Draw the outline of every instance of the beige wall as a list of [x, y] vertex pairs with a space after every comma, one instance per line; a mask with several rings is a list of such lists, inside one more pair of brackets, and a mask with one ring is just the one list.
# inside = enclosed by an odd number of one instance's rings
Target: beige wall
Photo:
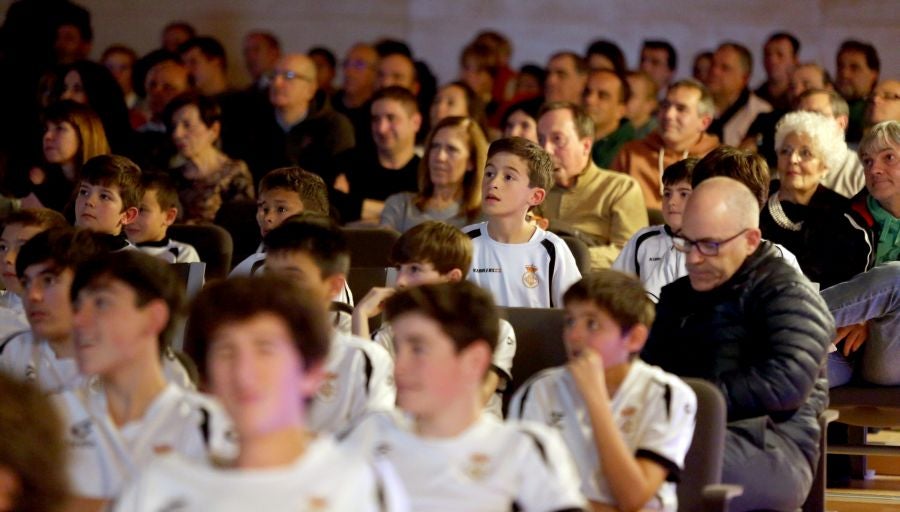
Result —
[[[629, 65], [635, 65], [640, 42], [648, 37], [669, 39], [679, 51], [679, 75], [688, 74], [693, 54], [728, 38], [747, 44], [758, 57], [754, 83], [763, 79], [760, 48], [769, 32], [787, 28], [802, 40], [801, 60], [814, 60], [833, 70], [835, 49], [844, 38], [854, 37], [874, 43], [882, 57], [882, 76], [900, 77], [900, 56], [896, 50], [900, 35], [900, 0], [759, 0], [751, 1], [683, 0], [679, 1], [621, 0], [338, 0], [324, 1], [294, 0], [79, 0], [92, 11], [95, 31], [95, 56], [111, 43], [125, 43], [142, 53], [153, 49], [158, 43], [160, 29], [170, 20], [183, 19], [192, 22], [200, 32], [218, 36], [228, 48], [232, 75], [238, 81], [246, 80], [240, 55], [241, 35], [252, 28], [265, 28], [277, 33], [288, 51], [304, 51], [314, 44], [323, 44], [341, 54], [356, 40], [371, 40], [385, 35], [408, 39], [418, 57], [430, 63], [442, 82], [454, 78], [459, 50], [480, 28], [497, 28], [510, 36], [515, 46], [513, 60], [516, 65], [528, 61], [543, 63], [551, 52], [565, 48], [582, 51], [590, 39], [601, 37], [616, 40], [626, 53]], [[0, 9], [4, 13], [11, 0], [0, 0]]]

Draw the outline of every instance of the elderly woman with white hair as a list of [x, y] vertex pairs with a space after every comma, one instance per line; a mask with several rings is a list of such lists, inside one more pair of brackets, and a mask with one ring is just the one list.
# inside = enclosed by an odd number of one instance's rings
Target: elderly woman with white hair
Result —
[[761, 213], [760, 222], [763, 237], [773, 242], [781, 244], [796, 255], [801, 268], [809, 279], [824, 288], [847, 280], [868, 268], [873, 245], [869, 232], [850, 218], [850, 200], [820, 184], [825, 173], [840, 167], [841, 155], [835, 150], [842, 147], [843, 135], [834, 120], [813, 112], [793, 112], [786, 115], [776, 127], [775, 145], [778, 158], [778, 180], [772, 183], [770, 198]]

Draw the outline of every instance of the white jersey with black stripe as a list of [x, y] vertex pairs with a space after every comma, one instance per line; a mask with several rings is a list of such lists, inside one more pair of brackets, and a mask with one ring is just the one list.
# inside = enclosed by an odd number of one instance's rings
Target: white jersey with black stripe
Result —
[[385, 349], [370, 341], [352, 335], [335, 332], [332, 337], [332, 345], [324, 366], [325, 376], [307, 411], [307, 421], [310, 429], [319, 432], [338, 432], [344, 430], [357, 421], [368, 412], [389, 410], [393, 409], [396, 397], [396, 391], [393, 379], [393, 361]]
[[201, 261], [198, 253], [192, 245], [166, 238], [158, 242], [147, 242], [134, 245], [140, 251], [158, 258], [169, 263], [193, 263]]
[[177, 453], [159, 457], [134, 481], [128, 484], [112, 508], [116, 512], [158, 512], [167, 511], [190, 512], [244, 512], [248, 511], [283, 512], [309, 511], [350, 512], [407, 512], [409, 508], [403, 487], [390, 468], [382, 464], [370, 464], [359, 454], [339, 445], [329, 436], [319, 436], [309, 444], [303, 454], [291, 464], [275, 468], [243, 469], [219, 468], [189, 460]]
[[[696, 396], [689, 386], [676, 376], [636, 359], [622, 383], [611, 399], [612, 412], [626, 445], [632, 453], [657, 463], [669, 471], [668, 481], [663, 484], [648, 507], [673, 512], [677, 509], [676, 483], [684, 463], [684, 458], [693, 437], [696, 408]], [[510, 404], [509, 417], [536, 421], [554, 428], [560, 433], [576, 463], [582, 484], [582, 492], [591, 501], [616, 506], [615, 501], [601, 467], [592, 431], [592, 426], [588, 411], [571, 375], [565, 368], [557, 367], [538, 373], [517, 390]]]
[[473, 260], [467, 279], [492, 292], [496, 304], [500, 306], [541, 308], [562, 307], [562, 296], [567, 289], [581, 278], [574, 257], [565, 242], [555, 234], [536, 228], [529, 242], [514, 244], [501, 243], [492, 239], [488, 233], [487, 222], [466, 226], [463, 230], [473, 241]]
[[578, 478], [569, 455], [556, 433], [542, 425], [526, 422], [503, 423], [490, 415], [482, 414], [476, 422], [459, 435], [452, 438], [425, 438], [414, 435], [406, 418], [396, 412], [373, 414], [366, 418], [345, 436], [344, 443], [373, 457], [384, 457], [393, 465], [406, 487], [413, 510], [441, 512], [465, 510], [472, 512], [509, 510], [542, 511], [583, 510], [586, 504], [578, 489]]
[[68, 470], [73, 493], [80, 496], [109, 500], [119, 494], [124, 483], [135, 476], [158, 454], [173, 451], [193, 460], [204, 460], [211, 456], [230, 458], [236, 456], [236, 447], [230, 421], [221, 406], [212, 398], [169, 383], [152, 402], [140, 420], [117, 426], [109, 415], [105, 391], [99, 379], [94, 378], [75, 388], [50, 396], [62, 416], [69, 459]]

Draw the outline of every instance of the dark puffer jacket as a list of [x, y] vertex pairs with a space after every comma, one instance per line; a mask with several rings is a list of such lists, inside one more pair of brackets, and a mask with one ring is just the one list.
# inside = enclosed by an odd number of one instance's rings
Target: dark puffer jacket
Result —
[[833, 319], [824, 302], [809, 281], [786, 263], [771, 244], [764, 241], [727, 282], [708, 292], [694, 291], [687, 276], [663, 288], [651, 334], [641, 355], [642, 359], [680, 376], [702, 378], [717, 384], [725, 397], [730, 423], [758, 418], [761, 423], [774, 422], [792, 438], [812, 463], [817, 455], [818, 426], [815, 418], [827, 404], [827, 396], [817, 384], [829, 345], [834, 335]]

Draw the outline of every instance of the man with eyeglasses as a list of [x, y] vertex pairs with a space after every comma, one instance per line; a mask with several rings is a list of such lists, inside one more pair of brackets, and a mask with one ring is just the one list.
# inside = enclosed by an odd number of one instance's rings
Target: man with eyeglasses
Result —
[[378, 62], [378, 55], [375, 49], [371, 45], [363, 43], [357, 43], [349, 49], [341, 64], [343, 77], [342, 88], [336, 92], [332, 99], [332, 104], [337, 111], [345, 115], [350, 120], [354, 127], [357, 145], [368, 139], [370, 132], [370, 109], [369, 102], [376, 89], [376, 70]]
[[268, 96], [271, 109], [266, 119], [261, 120], [260, 128], [249, 134], [254, 140], [253, 153], [246, 158], [257, 181], [271, 169], [289, 166], [299, 166], [322, 177], [329, 184], [332, 180], [333, 157], [340, 152], [353, 147], [355, 143], [353, 128], [345, 116], [336, 112], [326, 103], [321, 104], [314, 101], [317, 88], [316, 69], [313, 60], [302, 54], [289, 54], [280, 58], [271, 74]]
[[866, 125], [867, 129], [879, 123], [886, 121], [900, 121], [900, 80], [884, 80], [878, 84], [868, 98], [866, 114]]
[[685, 253], [688, 275], [663, 288], [657, 308], [657, 317], [641, 357], [647, 362], [683, 377], [703, 378], [715, 384], [724, 394], [728, 417], [722, 481], [744, 486], [744, 494], [732, 503], [732, 510], [796, 510], [808, 494], [817, 461], [820, 432], [817, 419], [827, 403], [827, 382], [820, 372], [834, 332], [833, 320], [816, 289], [800, 272], [788, 265], [773, 246], [760, 238], [758, 201], [746, 186], [732, 178], [712, 177], [695, 187], [684, 212], [682, 227], [675, 237], [675, 248]]

